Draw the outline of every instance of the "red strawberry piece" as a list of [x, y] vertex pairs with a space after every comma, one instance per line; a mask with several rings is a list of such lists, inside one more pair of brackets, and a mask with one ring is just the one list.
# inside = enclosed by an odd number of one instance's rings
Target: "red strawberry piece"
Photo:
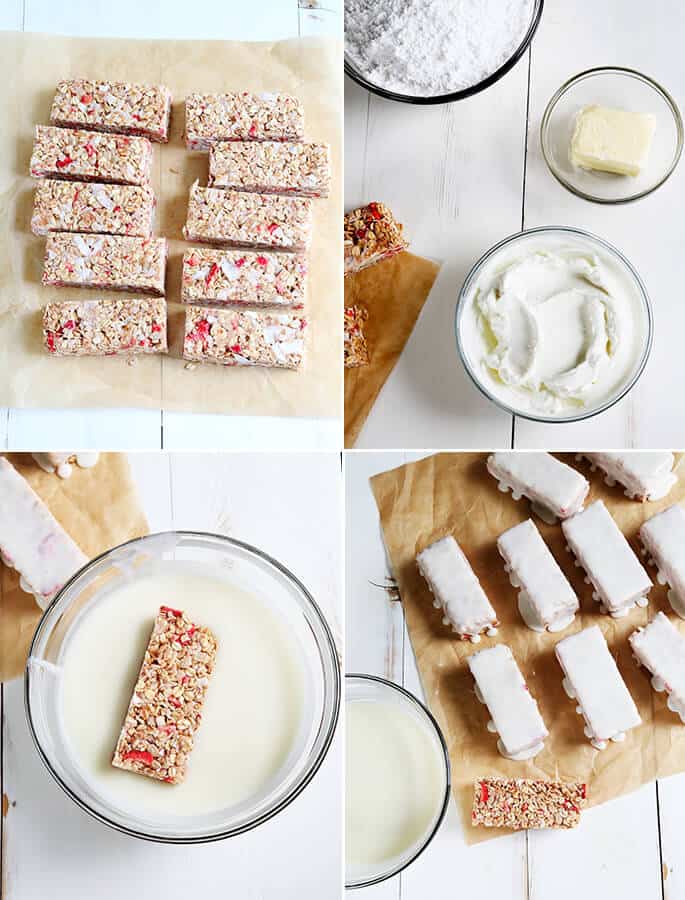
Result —
[[169, 696], [168, 700], [175, 708], [179, 708], [182, 706], [181, 702], [177, 698], [173, 696]]
[[272, 222], [268, 227], [267, 231], [268, 230], [270, 234], [273, 234], [279, 227], [278, 223]]
[[246, 261], [245, 257], [242, 257], [235, 261], [235, 266], [239, 268], [243, 266], [244, 265]]
[[46, 337], [46, 341], [48, 348], [50, 352], [55, 352], [55, 332], [47, 332]]
[[356, 236], [359, 240], [363, 240], [367, 233], [367, 229], [363, 228], [357, 229]]
[[167, 614], [171, 614], [176, 617], [181, 617], [184, 613], [180, 610], [176, 609], [166, 606], [160, 606], [160, 612]]
[[267, 266], [268, 262], [267, 258], [261, 255], [257, 257], [257, 263], [262, 266]]
[[586, 800], [587, 794], [587, 785], [582, 783], [581, 788], [581, 797]]
[[488, 801], [489, 791], [486, 783], [481, 781], [480, 785], [481, 791], [480, 798], [480, 802], [485, 803]]
[[198, 262], [197, 258], [193, 255], [192, 255], [188, 258], [187, 262], [189, 266], [195, 266], [199, 263]]
[[124, 754], [122, 758], [125, 760], [138, 761], [146, 765], [151, 766], [153, 762], [152, 754], [148, 751], [143, 751], [133, 750]]
[[181, 684], [185, 684], [189, 682], [189, 680], [190, 680], [188, 675], [184, 675], [181, 679]]
[[167, 783], [174, 783], [174, 779], [170, 777], [166, 777], [162, 780]]
[[255, 122], [253, 122], [250, 127], [248, 133], [251, 138], [255, 137], [257, 133], [257, 126]]
[[56, 168], [60, 169], [64, 168], [72, 164], [75, 161], [70, 157], [68, 156], [63, 159], [56, 161]]
[[63, 328], [64, 329], [70, 330], [75, 328], [75, 322], [72, 320], [68, 320], [68, 321], [64, 323]]
[[66, 268], [69, 273], [73, 273], [74, 269], [73, 265], [72, 264], [67, 262], [65, 265]]
[[133, 113], [133, 118], [137, 121], [141, 121], [141, 117], [139, 114], [135, 113]]
[[96, 153], [95, 149], [92, 145], [91, 143], [86, 143], [85, 148], [86, 152], [89, 158], [92, 158]]
[[162, 331], [162, 327], [161, 325], [157, 323], [153, 323], [152, 326], [152, 332], [155, 333], [160, 332]]
[[113, 213], [116, 213], [121, 211], [121, 207], [119, 205], [115, 205], [113, 209]]
[[229, 348], [232, 353], [240, 354], [241, 352], [241, 347], [239, 344], [235, 344]]
[[369, 203], [369, 210], [372, 216], [375, 220], [379, 220], [382, 218], [381, 214], [378, 209], [376, 203]]
[[214, 280], [219, 270], [218, 264], [213, 263], [207, 275], [205, 280], [206, 282], [206, 286], [209, 287], [210, 283]]
[[84, 93], [80, 98], [80, 102], [84, 104], [88, 104], [92, 102], [93, 97], [92, 94], [88, 93]]

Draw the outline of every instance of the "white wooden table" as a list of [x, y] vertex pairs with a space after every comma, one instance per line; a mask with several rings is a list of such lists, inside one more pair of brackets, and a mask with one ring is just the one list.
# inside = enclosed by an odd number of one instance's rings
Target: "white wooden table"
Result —
[[[594, 900], [623, 897], [627, 900], [679, 900], [685, 897], [685, 860], [681, 843], [685, 822], [685, 774], [643, 786], [639, 791], [585, 812], [580, 827], [570, 832], [527, 831], [469, 847], [463, 841], [460, 821], [453, 800], [441, 830], [424, 854], [400, 876], [360, 892], [364, 900], [492, 900], [500, 897], [509, 900]], [[393, 680], [423, 698], [418, 674], [400, 603], [390, 599], [381, 586], [389, 574], [376, 507], [367, 481], [372, 475], [420, 458], [424, 454], [408, 452], [346, 453], [345, 464], [346, 502], [346, 670], [376, 674]]]
[[[569, 76], [596, 65], [631, 66], [657, 79], [685, 108], [685, 68], [682, 63], [685, 7], [671, 0], [654, 0], [646, 7], [638, 0], [546, 0], [542, 21], [531, 50], [497, 85], [475, 97], [447, 106], [421, 107], [381, 100], [347, 79], [345, 102], [345, 208], [376, 200], [386, 202], [404, 224], [414, 252], [443, 261], [443, 269], [414, 332], [374, 408], [357, 443], [357, 448], [522, 447], [588, 448], [682, 446], [685, 442], [685, 400], [677, 385], [682, 368], [682, 335], [685, 329], [685, 309], [678, 286], [685, 280], [681, 207], [685, 181], [685, 162], [662, 189], [642, 201], [619, 207], [602, 207], [576, 198], [557, 183], [547, 169], [540, 151], [539, 125], [547, 100]], [[523, 228], [544, 225], [573, 225], [601, 235], [624, 251], [644, 278], [654, 306], [655, 338], [651, 359], [636, 389], [614, 409], [581, 424], [541, 425], [502, 413], [471, 385], [457, 357], [453, 331], [453, 316], [457, 293], [469, 268], [484, 251], [503, 237]]]
[[[90, 900], [218, 898], [253, 900], [339, 900], [342, 847], [342, 744], [340, 729], [321, 768], [305, 791], [280, 815], [247, 834], [212, 844], [188, 847], [153, 844], [119, 834], [89, 817], [72, 803], [52, 779], [34, 751], [25, 720], [22, 679], [15, 679], [0, 688], [2, 787], [8, 809], [2, 820], [3, 900]], [[257, 545], [285, 563], [306, 584], [322, 608], [339, 643], [342, 617], [341, 556], [342, 474], [339, 454], [175, 454], [143, 453], [128, 457], [152, 531], [176, 528], [221, 532]]]
[[[125, 0], [114, 2], [84, 2], [77, 0], [0, 0], [0, 30], [10, 30], [110, 37], [143, 37], [163, 39], [194, 39], [273, 40], [312, 35], [339, 35], [342, 28], [341, 0], [261, 0], [253, 5], [239, 0]], [[272, 445], [284, 449], [338, 449], [341, 444], [341, 423], [336, 419], [252, 417], [189, 414], [149, 410], [19, 410], [0, 408], [0, 450], [53, 450], [57, 448], [102, 449], [261, 449]]]

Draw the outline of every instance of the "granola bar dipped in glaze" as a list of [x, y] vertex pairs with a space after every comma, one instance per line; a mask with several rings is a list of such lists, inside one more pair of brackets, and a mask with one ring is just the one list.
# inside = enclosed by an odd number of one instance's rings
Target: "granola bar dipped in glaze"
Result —
[[300, 308], [304, 304], [307, 268], [307, 260], [305, 254], [293, 254], [220, 249], [204, 247], [186, 251], [183, 258], [181, 298], [183, 302], [224, 305], [246, 305]]
[[587, 785], [583, 783], [496, 777], [485, 777], [474, 782], [474, 796], [472, 814], [472, 825], [519, 830], [531, 828], [573, 828], [579, 824], [581, 812], [587, 801]]
[[344, 365], [348, 368], [358, 367], [368, 365], [370, 358], [366, 338], [363, 332], [363, 324], [368, 318], [368, 311], [358, 305], [344, 308]]
[[670, 586], [667, 595], [672, 609], [680, 618], [685, 618], [685, 509], [679, 504], [675, 504], [649, 518], [640, 528], [640, 536], [649, 564], [656, 566], [658, 583]]
[[605, 481], [610, 487], [619, 482], [624, 488], [626, 496], [641, 501], [661, 499], [667, 495], [679, 479], [673, 471], [675, 459], [673, 453], [666, 451], [628, 451], [621, 453], [599, 452], [587, 452], [578, 454], [579, 458], [585, 457], [590, 463], [593, 470], [598, 467], [605, 473]]
[[45, 235], [51, 232], [71, 232], [109, 234], [146, 237], [151, 234], [155, 202], [154, 194], [149, 187], [131, 186], [46, 179], [39, 184], [36, 190], [31, 229], [35, 235]]
[[162, 85], [150, 85], [85, 79], [61, 80], [57, 87], [50, 114], [50, 121], [55, 125], [72, 128], [86, 127], [92, 130], [143, 136], [157, 142], [167, 142], [172, 97], [169, 89]]
[[685, 725], [685, 637], [663, 612], [658, 612], [649, 624], [634, 631], [629, 637], [629, 642], [637, 663], [647, 669], [651, 675], [651, 685], [656, 692], [667, 692], [667, 708], [677, 714]]
[[254, 93], [244, 91], [221, 94], [194, 93], [187, 97], [185, 103], [185, 135], [186, 145], [189, 150], [208, 149], [215, 141], [302, 141], [304, 137], [304, 113], [300, 101], [294, 96], [283, 93]]
[[149, 182], [153, 151], [150, 141], [142, 137], [133, 137], [89, 131], [36, 125], [35, 138], [30, 165], [30, 174], [36, 178], [48, 178], [130, 185], [144, 185]]
[[217, 652], [217, 640], [209, 628], [195, 625], [184, 611], [162, 606], [157, 616], [112, 760], [112, 766], [175, 785], [182, 783], [185, 777], [197, 730], [200, 726], [204, 701], [213, 671]]
[[388, 207], [379, 202], [374, 202], [345, 214], [344, 223], [344, 270], [347, 275], [389, 258], [406, 249], [409, 245], [402, 234], [403, 226], [397, 222]]
[[541, 519], [549, 524], [554, 524], [557, 519], [565, 519], [581, 510], [589, 491], [589, 483], [578, 471], [545, 452], [502, 451], [491, 454], [487, 459], [487, 470], [497, 480], [499, 490], [505, 493], [511, 491], [513, 499], [518, 501], [525, 495], [531, 502], [531, 508]]
[[48, 303], [45, 308], [43, 318], [43, 335], [45, 349], [51, 354], [59, 356], [103, 356], [145, 354], [164, 352], [167, 348], [167, 325], [166, 304], [163, 298], [144, 298], [98, 299]]
[[235, 142], [224, 141], [211, 145], [209, 153], [209, 186], [259, 193], [269, 193], [316, 198], [327, 197], [330, 189], [330, 155], [328, 145], [323, 143]]

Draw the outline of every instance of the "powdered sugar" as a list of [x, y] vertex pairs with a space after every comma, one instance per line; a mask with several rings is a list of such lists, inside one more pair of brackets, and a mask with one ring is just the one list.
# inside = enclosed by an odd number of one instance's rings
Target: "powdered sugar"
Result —
[[345, 0], [345, 28], [346, 52], [351, 64], [372, 83], [389, 90], [414, 96], [433, 96], [449, 93], [475, 85], [493, 73], [511, 57], [522, 42], [533, 17], [535, 0], [382, 0]]

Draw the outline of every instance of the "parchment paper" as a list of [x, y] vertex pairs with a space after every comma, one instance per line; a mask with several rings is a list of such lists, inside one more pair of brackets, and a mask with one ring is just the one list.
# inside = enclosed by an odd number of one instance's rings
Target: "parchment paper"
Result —
[[[81, 469], [74, 465], [71, 477], [64, 480], [39, 468], [28, 453], [13, 453], [6, 456], [44, 501], [55, 517], [85, 553], [91, 558], [125, 541], [149, 533], [148, 524], [139, 503], [125, 454], [116, 453], [102, 454], [94, 468]], [[0, 563], [0, 682], [22, 675], [32, 636], [42, 613], [33, 596], [20, 590], [18, 573]]]
[[345, 278], [345, 306], [357, 305], [367, 309], [370, 314], [363, 328], [370, 351], [370, 363], [365, 366], [345, 369], [345, 448], [353, 447], [376, 399], [400, 356], [417, 320], [439, 270], [438, 264], [405, 251], [391, 258]]
[[[488, 775], [586, 781], [590, 806], [630, 792], [653, 779], [685, 770], [685, 726], [666, 707], [665, 695], [653, 692], [648, 675], [633, 660], [626, 637], [635, 629], [647, 623], [661, 609], [685, 635], [685, 624], [672, 613], [664, 587], [654, 583], [648, 609], [634, 609], [621, 620], [602, 615], [565, 545], [560, 525], [548, 526], [536, 516], [531, 517], [580, 598], [582, 608], [573, 625], [559, 634], [536, 634], [524, 625], [517, 610], [517, 590], [510, 585], [495, 543], [500, 533], [531, 516], [530, 503], [500, 492], [485, 467], [486, 454], [458, 453], [437, 455], [373, 477], [372, 488], [380, 513], [384, 538], [404, 606], [409, 633], [428, 703], [444, 731], [451, 758], [453, 791], [463, 816], [465, 839], [469, 843], [497, 837], [501, 830], [472, 827], [470, 819], [474, 779]], [[552, 650], [560, 639], [593, 624], [600, 625], [644, 723], [628, 733], [624, 743], [611, 743], [604, 751], [596, 751], [583, 735], [583, 721], [562, 688], [562, 672]], [[486, 730], [488, 713], [475, 697], [472, 678], [464, 660], [472, 653], [500, 642], [510, 646], [550, 731], [543, 750], [533, 761], [510, 762], [498, 754], [495, 737]], [[459, 542], [502, 622], [497, 637], [475, 645], [455, 639], [432, 604], [430, 593], [416, 566], [414, 556], [431, 542], [451, 532]], [[602, 498], [634, 549], [638, 549], [637, 532], [642, 522], [662, 509], [685, 498], [685, 465], [678, 461], [679, 481], [666, 499], [642, 504], [624, 497], [621, 487], [608, 488], [599, 472], [591, 473], [589, 465], [576, 462], [572, 454], [559, 454], [562, 460], [577, 467], [592, 483], [588, 502]], [[654, 568], [649, 568], [650, 577], [656, 582]]]
[[[7, 76], [0, 81], [0, 287], [0, 406], [31, 408], [136, 407], [199, 412], [292, 416], [340, 416], [342, 319], [341, 188], [342, 58], [340, 43], [330, 39], [312, 38], [274, 43], [246, 43], [215, 41], [145, 41], [62, 37], [0, 32], [0, 58]], [[186, 152], [182, 140], [185, 95], [194, 91], [290, 91], [304, 102], [306, 137], [331, 143], [333, 175], [331, 197], [315, 201], [307, 305], [310, 320], [305, 369], [300, 372], [202, 365], [189, 372], [180, 358], [183, 314], [179, 301], [182, 253], [188, 245], [181, 241], [190, 185], [196, 178], [207, 184], [208, 155]], [[169, 144], [154, 144], [154, 186], [158, 202], [155, 231], [171, 240], [166, 292], [170, 307], [170, 356], [139, 357], [133, 366], [122, 358], [59, 359], [50, 357], [42, 350], [40, 308], [50, 299], [97, 296], [105, 292], [43, 288], [40, 283], [45, 239], [33, 236], [29, 229], [35, 182], [27, 175], [35, 123], [47, 124], [56, 81], [70, 77], [91, 77], [167, 84], [174, 98]]]

